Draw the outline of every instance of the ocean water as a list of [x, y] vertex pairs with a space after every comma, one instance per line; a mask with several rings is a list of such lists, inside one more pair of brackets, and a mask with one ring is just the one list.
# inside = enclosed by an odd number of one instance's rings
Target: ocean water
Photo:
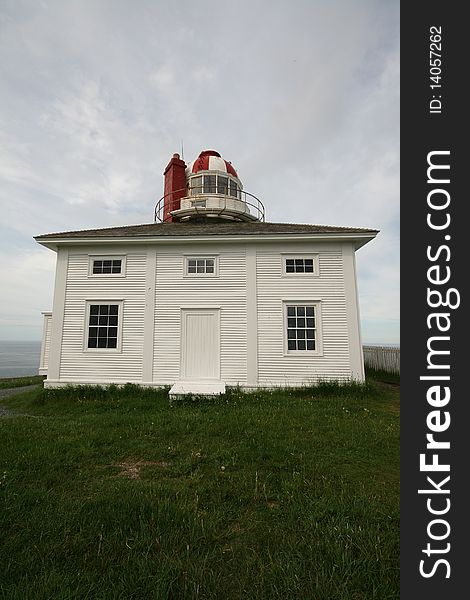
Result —
[[[14, 341], [0, 341], [0, 378], [28, 376], [38, 374], [40, 356], [41, 342], [37, 341], [18, 342]], [[373, 343], [363, 345], [376, 346], [400, 347], [400, 344], [393, 344], [385, 343], [381, 344]]]
[[28, 376], [38, 374], [40, 356], [41, 342], [37, 341], [27, 341], [23, 342], [15, 341], [0, 341], [0, 378]]

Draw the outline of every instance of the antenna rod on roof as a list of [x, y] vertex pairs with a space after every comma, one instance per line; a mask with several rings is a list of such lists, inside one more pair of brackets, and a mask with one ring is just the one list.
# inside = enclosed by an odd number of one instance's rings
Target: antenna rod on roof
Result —
[[183, 139], [181, 139], [181, 159], [184, 160], [184, 154]]

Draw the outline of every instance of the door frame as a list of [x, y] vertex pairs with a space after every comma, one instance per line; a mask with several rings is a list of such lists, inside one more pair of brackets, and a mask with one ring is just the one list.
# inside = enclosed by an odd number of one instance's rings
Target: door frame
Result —
[[[221, 338], [220, 317], [221, 309], [220, 305], [209, 305], [193, 306], [180, 306], [180, 380], [185, 381], [220, 381], [221, 369]], [[195, 313], [200, 312], [209, 313], [213, 313], [215, 317], [216, 332], [217, 340], [217, 352], [216, 377], [211, 377], [197, 378], [185, 376], [185, 349], [186, 323], [185, 314], [192, 312]]]

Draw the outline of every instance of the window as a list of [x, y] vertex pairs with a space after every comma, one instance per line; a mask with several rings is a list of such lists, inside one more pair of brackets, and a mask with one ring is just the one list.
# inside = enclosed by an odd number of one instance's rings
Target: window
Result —
[[286, 304], [286, 320], [287, 342], [287, 351], [313, 351], [318, 350], [316, 305], [312, 304]]
[[87, 334], [86, 349], [119, 349], [120, 316], [122, 309], [122, 302], [110, 303], [101, 303], [89, 302], [87, 315]]
[[122, 262], [119, 258], [115, 260], [93, 260], [93, 274], [121, 274]]
[[313, 273], [314, 269], [313, 258], [300, 258], [296, 259], [286, 259], [286, 273]]
[[218, 194], [229, 195], [236, 198], [241, 198], [241, 189], [238, 182], [227, 175], [206, 174], [191, 177], [189, 182], [190, 194], [193, 196], [203, 194]]
[[206, 275], [216, 275], [216, 257], [186, 257], [186, 274], [191, 276]]
[[126, 261], [124, 256], [90, 256], [89, 269], [89, 276], [125, 277], [125, 271]]
[[197, 176], [199, 177], [192, 177], [190, 180], [190, 191], [191, 195], [197, 195], [202, 193], [202, 176]]
[[219, 174], [218, 179], [218, 193], [221, 194], [227, 195], [228, 191], [228, 177], [220, 176]]
[[298, 255], [288, 255], [282, 255], [282, 264], [283, 262], [282, 271], [283, 275], [290, 276], [296, 276], [300, 275], [311, 276], [317, 276], [319, 272], [318, 269], [318, 255], [314, 254]]

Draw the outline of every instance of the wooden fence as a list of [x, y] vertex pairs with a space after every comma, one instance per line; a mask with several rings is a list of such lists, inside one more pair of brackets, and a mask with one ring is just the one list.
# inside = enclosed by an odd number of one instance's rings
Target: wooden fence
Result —
[[393, 347], [373, 346], [363, 346], [364, 360], [365, 366], [378, 370], [382, 370], [391, 373], [400, 373], [400, 348]]

